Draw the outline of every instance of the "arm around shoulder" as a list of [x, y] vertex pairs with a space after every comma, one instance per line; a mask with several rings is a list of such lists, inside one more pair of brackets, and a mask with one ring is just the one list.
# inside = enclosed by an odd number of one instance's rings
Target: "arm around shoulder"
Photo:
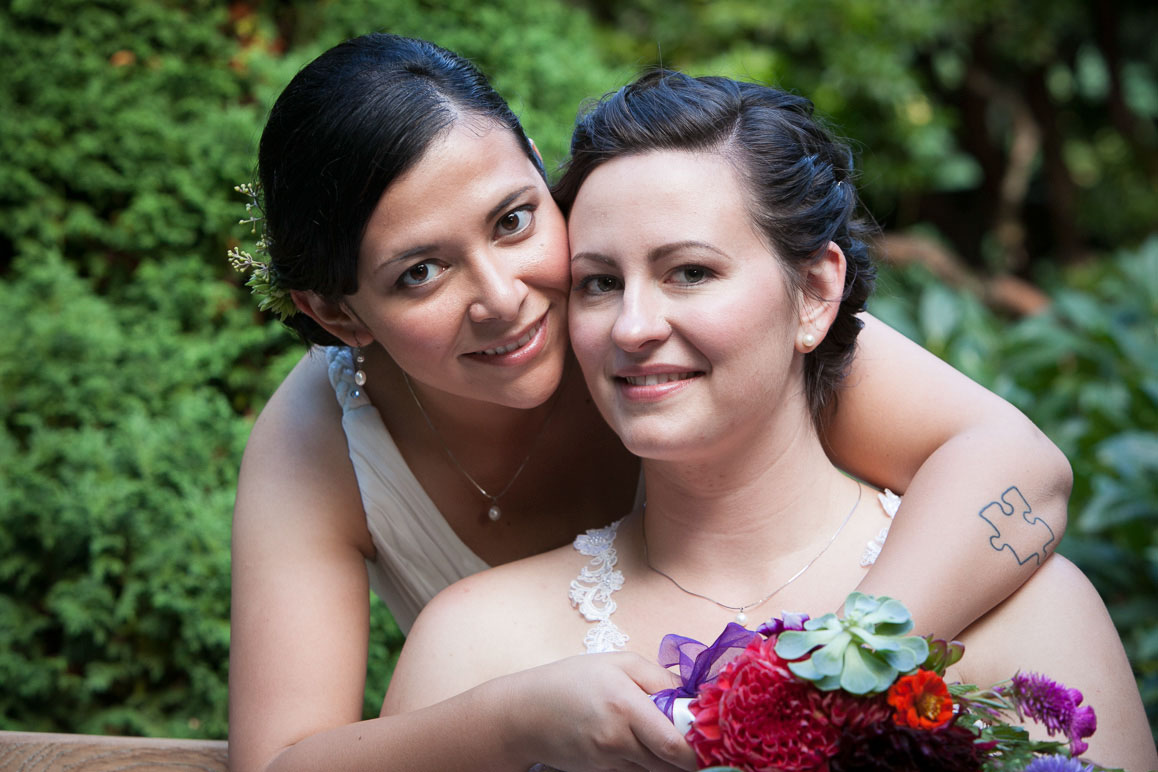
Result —
[[[1065, 531], [1067, 503], [1072, 482], [1071, 466], [1057, 447], [1016, 408], [874, 318], [864, 314], [865, 326], [853, 365], [824, 438], [832, 456], [843, 469], [878, 486], [905, 492], [904, 499], [879, 558], [859, 588], [865, 592], [898, 597], [911, 608], [919, 630], [950, 638], [1014, 591], [1055, 549]], [[945, 583], [968, 588], [956, 604], [942, 604], [937, 588]]]
[[[437, 595], [418, 617], [397, 665], [382, 710], [388, 720], [408, 720], [443, 709], [456, 721], [442, 728], [447, 740], [439, 750], [469, 760], [463, 769], [524, 770], [535, 762], [561, 769], [602, 769], [643, 768], [660, 772], [695, 769], [695, 753], [647, 695], [677, 685], [677, 675], [635, 654], [622, 652], [557, 657], [559, 652], [550, 648], [552, 622], [534, 611], [542, 606], [528, 600], [528, 587], [547, 587], [546, 607], [567, 606], [563, 585], [527, 570], [526, 560], [466, 578]], [[471, 738], [497, 738], [494, 747], [462, 748]], [[445, 764], [416, 768], [459, 769]], [[469, 706], [456, 714], [454, 706]]]

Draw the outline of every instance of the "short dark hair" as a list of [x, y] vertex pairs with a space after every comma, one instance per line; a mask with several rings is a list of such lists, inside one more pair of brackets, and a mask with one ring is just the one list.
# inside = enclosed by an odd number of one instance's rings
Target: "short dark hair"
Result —
[[876, 278], [867, 243], [873, 229], [870, 222], [858, 216], [858, 195], [853, 184], [854, 168], [851, 151], [816, 120], [810, 100], [768, 86], [721, 77], [694, 77], [668, 70], [655, 70], [605, 97], [579, 117], [572, 137], [571, 156], [553, 192], [564, 213], [569, 215], [581, 184], [594, 169], [613, 158], [659, 150], [717, 152], [732, 164], [747, 189], [751, 218], [798, 284], [805, 270], [834, 241], [846, 255], [845, 285], [838, 314], [822, 343], [805, 357], [806, 388], [813, 419], [819, 422], [853, 359], [856, 338], [863, 324], [855, 315], [864, 309]]
[[[301, 70], [283, 91], [271, 111], [260, 141], [258, 168], [270, 262], [280, 288], [312, 291], [332, 301], [357, 291], [357, 254], [367, 222], [388, 186], [417, 163], [432, 143], [462, 117], [482, 118], [514, 133], [542, 174], [542, 168], [516, 116], [473, 63], [431, 42], [375, 32], [332, 47]], [[301, 312], [285, 322], [310, 342], [328, 346], [342, 343]]]

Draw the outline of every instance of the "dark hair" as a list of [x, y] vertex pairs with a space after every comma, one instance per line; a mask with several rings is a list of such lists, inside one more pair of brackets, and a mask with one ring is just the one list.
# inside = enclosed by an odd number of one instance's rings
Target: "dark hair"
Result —
[[[299, 72], [281, 94], [272, 109], [260, 141], [258, 168], [270, 261], [279, 288], [313, 291], [332, 301], [356, 291], [358, 250], [368, 220], [388, 186], [417, 163], [430, 145], [464, 115], [484, 119], [515, 133], [532, 161], [543, 171], [515, 115], [478, 69], [467, 60], [430, 42], [377, 32], [344, 42], [322, 54]], [[342, 343], [300, 312], [285, 322], [310, 342], [329, 346]]]
[[694, 77], [659, 69], [606, 96], [579, 118], [572, 137], [571, 156], [553, 194], [568, 216], [582, 182], [599, 165], [617, 157], [660, 150], [717, 152], [734, 166], [747, 188], [751, 217], [799, 287], [805, 270], [832, 241], [842, 248], [847, 261], [844, 290], [838, 314], [822, 343], [805, 357], [806, 390], [813, 419], [819, 422], [853, 359], [856, 338], [863, 324], [855, 315], [863, 310], [876, 278], [866, 241], [873, 228], [857, 216], [858, 197], [852, 182], [854, 170], [850, 149], [833, 137], [813, 116], [813, 104], [805, 98], [763, 85], [719, 77]]

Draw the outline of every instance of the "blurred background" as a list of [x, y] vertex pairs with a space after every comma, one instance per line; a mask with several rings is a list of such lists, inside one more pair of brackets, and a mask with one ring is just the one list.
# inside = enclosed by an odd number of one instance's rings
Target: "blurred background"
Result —
[[[235, 184], [251, 179], [261, 126], [274, 98], [302, 64], [343, 39], [377, 29], [425, 37], [476, 60], [523, 119], [552, 167], [563, 159], [576, 107], [655, 65], [762, 80], [807, 95], [858, 151], [863, 197], [885, 231], [879, 250], [884, 274], [870, 310], [1027, 412], [1069, 456], [1076, 475], [1064, 552], [1097, 584], [1124, 639], [1154, 726], [1158, 724], [1158, 128], [1158, 7], [1152, 0], [721, 0], [447, 0], [274, 1], [10, 0], [0, 8], [0, 648], [0, 728], [221, 738], [226, 732], [230, 521], [238, 464], [253, 418], [303, 349], [280, 325], [261, 313], [225, 260], [226, 249], [250, 238]], [[366, 714], [375, 715], [402, 637], [376, 601]]]

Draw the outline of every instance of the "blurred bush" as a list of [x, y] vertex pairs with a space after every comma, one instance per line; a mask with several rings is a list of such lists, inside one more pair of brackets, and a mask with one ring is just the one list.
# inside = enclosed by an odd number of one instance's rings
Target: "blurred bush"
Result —
[[1158, 238], [1155, 234], [1137, 250], [1122, 251], [1105, 260], [1069, 269], [1049, 288], [1054, 302], [1045, 312], [1010, 323], [991, 312], [971, 294], [949, 290], [921, 268], [886, 271], [870, 310], [1019, 407], [1059, 445], [1073, 465], [1075, 480], [1070, 507], [1070, 525], [1059, 549], [1086, 572], [1106, 601], [1136, 673], [1153, 727], [1158, 728], [1158, 321]]

